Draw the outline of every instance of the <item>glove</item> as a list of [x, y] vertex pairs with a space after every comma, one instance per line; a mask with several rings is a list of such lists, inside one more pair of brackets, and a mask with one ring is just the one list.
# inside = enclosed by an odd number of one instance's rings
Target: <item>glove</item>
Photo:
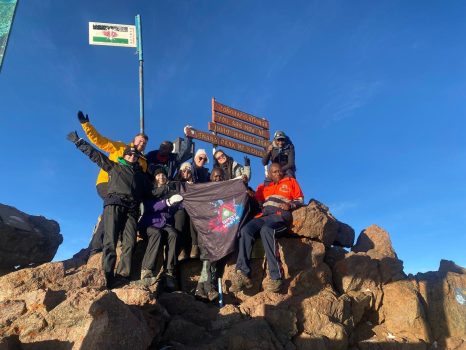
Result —
[[80, 139], [76, 131], [73, 131], [68, 134], [66, 138], [70, 141], [74, 143], [75, 145]]
[[188, 135], [188, 129], [190, 129], [193, 127], [189, 125], [186, 125], [183, 130], [184, 130], [184, 134], [188, 137], [191, 137], [191, 135]]
[[249, 159], [246, 155], [244, 158], [244, 165], [246, 166], [250, 166], [250, 157]]
[[172, 195], [168, 200], [167, 198], [167, 205], [170, 206], [180, 203], [183, 199], [184, 198], [180, 195], [178, 194], [174, 194], [176, 195]]
[[78, 117], [79, 122], [82, 124], [83, 124], [90, 121], [89, 120], [87, 113], [85, 116], [82, 111], [78, 111], [77, 115]]

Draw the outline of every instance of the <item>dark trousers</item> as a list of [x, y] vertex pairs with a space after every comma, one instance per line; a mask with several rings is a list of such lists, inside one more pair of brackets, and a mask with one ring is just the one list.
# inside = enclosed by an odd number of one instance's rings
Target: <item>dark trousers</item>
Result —
[[[191, 239], [191, 245], [198, 245], [198, 235], [192, 223], [190, 218], [185, 209], [181, 208], [181, 209], [177, 210], [174, 216], [175, 226], [176, 230], [180, 233], [180, 243], [179, 241], [180, 248], [186, 249], [189, 245], [189, 236]], [[189, 248], [188, 251], [189, 254]]]
[[279, 236], [287, 230], [287, 225], [281, 216], [275, 215], [269, 215], [258, 218], [256, 218], [247, 223], [240, 231], [238, 259], [237, 259], [236, 268], [247, 275], [250, 275], [250, 262], [253, 245], [258, 232], [259, 232], [266, 255], [268, 269], [271, 277], [274, 280], [282, 278], [282, 269], [278, 254], [278, 246], [276, 240]]
[[[90, 256], [98, 252], [102, 251], [103, 243], [104, 232], [103, 213], [99, 218], [90, 243], [89, 245], [90, 251]], [[96, 189], [98, 194], [103, 200], [107, 194], [108, 190], [108, 182], [104, 183], [100, 183], [96, 185]]]
[[168, 247], [168, 251], [167, 256], [166, 267], [168, 271], [174, 271], [176, 263], [176, 248], [178, 233], [176, 229], [171, 226], [167, 225], [161, 229], [153, 227], [148, 227], [146, 230], [148, 241], [147, 247], [143, 258], [142, 265], [142, 270], [154, 270], [155, 268], [157, 255], [161, 244], [162, 237], [165, 233], [167, 237]]
[[135, 213], [131, 213], [128, 208], [116, 205], [106, 205], [104, 209], [103, 219], [104, 225], [103, 254], [102, 261], [103, 268], [106, 276], [112, 278], [116, 260], [116, 247], [120, 233], [122, 241], [120, 260], [116, 273], [124, 277], [129, 277], [131, 269], [131, 262], [133, 249], [136, 241], [137, 218]]

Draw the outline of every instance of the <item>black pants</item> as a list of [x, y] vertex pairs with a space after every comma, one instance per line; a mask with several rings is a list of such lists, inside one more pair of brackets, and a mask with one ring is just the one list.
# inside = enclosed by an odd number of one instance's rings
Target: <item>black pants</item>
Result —
[[117, 274], [126, 277], [130, 277], [131, 267], [131, 262], [133, 249], [136, 241], [137, 217], [137, 213], [133, 213], [126, 207], [115, 205], [108, 205], [104, 207], [103, 221], [104, 225], [103, 254], [102, 263], [105, 274], [107, 278], [112, 277], [116, 261], [116, 247], [120, 232], [122, 236], [121, 254], [119, 264], [117, 268]]
[[[198, 235], [190, 218], [185, 209], [180, 209], [174, 214], [175, 226], [176, 230], [180, 233], [180, 243], [179, 241], [180, 248], [186, 249], [189, 245], [189, 236], [191, 239], [191, 245], [198, 245]], [[188, 251], [189, 254], [190, 247]]]
[[[102, 251], [103, 246], [104, 228], [103, 217], [103, 213], [99, 218], [90, 243], [89, 245], [90, 251], [90, 256], [98, 252]], [[107, 195], [108, 191], [108, 182], [103, 183], [96, 184], [96, 189], [99, 196], [103, 199]]]
[[149, 227], [145, 230], [148, 238], [148, 242], [147, 246], [142, 263], [142, 270], [154, 270], [155, 268], [157, 255], [162, 241], [163, 235], [167, 235], [168, 249], [166, 265], [167, 270], [173, 272], [176, 264], [176, 248], [178, 233], [176, 229], [171, 226], [167, 225], [161, 229], [153, 227]]

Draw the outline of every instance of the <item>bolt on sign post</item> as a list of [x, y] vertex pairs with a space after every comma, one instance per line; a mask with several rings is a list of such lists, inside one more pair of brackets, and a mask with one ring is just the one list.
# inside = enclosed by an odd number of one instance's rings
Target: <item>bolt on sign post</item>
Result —
[[0, 72], [2, 65], [4, 56], [6, 51], [9, 35], [13, 21], [17, 4], [17, 0], [0, 0]]
[[[191, 137], [213, 144], [215, 146], [221, 146], [262, 158], [269, 144], [268, 140], [270, 136], [269, 127], [269, 122], [264, 118], [260, 118], [225, 105], [218, 102], [212, 97], [212, 122], [208, 122], [208, 128], [212, 133], [201, 131], [192, 128], [188, 128], [188, 132]], [[229, 137], [227, 138], [216, 135], [217, 133]]]
[[141, 22], [140, 15], [135, 16], [135, 25], [116, 24], [96, 22], [89, 22], [89, 45], [96, 45], [115, 46], [124, 47], [133, 47], [137, 48], [139, 63], [139, 84], [140, 106], [140, 132], [144, 133], [144, 104], [143, 81], [143, 60], [142, 45]]

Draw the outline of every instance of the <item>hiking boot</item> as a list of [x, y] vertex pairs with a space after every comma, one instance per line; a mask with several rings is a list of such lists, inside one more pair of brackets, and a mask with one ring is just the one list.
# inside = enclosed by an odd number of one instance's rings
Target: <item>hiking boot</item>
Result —
[[207, 297], [209, 301], [213, 301], [219, 297], [219, 293], [216, 290], [212, 289], [212, 290], [208, 292]]
[[272, 292], [276, 293], [279, 292], [283, 282], [281, 279], [276, 279], [278, 280], [269, 280], [263, 284], [264, 290], [264, 291], [268, 292]]
[[234, 292], [238, 292], [244, 288], [249, 289], [253, 286], [252, 280], [245, 274], [241, 271], [237, 270], [232, 279], [232, 284], [230, 288], [230, 291]]
[[187, 253], [186, 253], [185, 249], [182, 249], [179, 254], [178, 257], [178, 261], [182, 261], [187, 259], [188, 257]]
[[200, 250], [198, 245], [192, 245], [192, 246], [190, 254], [190, 258], [199, 258], [200, 254]]
[[110, 289], [114, 289], [123, 287], [125, 285], [129, 284], [130, 282], [129, 278], [125, 277], [126, 276], [119, 275], [117, 274], [116, 276], [109, 281], [107, 281], [111, 283], [107, 283], [108, 288]]
[[208, 298], [208, 294], [206, 292], [204, 288], [204, 283], [202, 282], [197, 284], [196, 289], [194, 294], [195, 296], [196, 297], [200, 299], [206, 299]]
[[141, 272], [140, 278], [142, 281], [142, 279], [155, 277], [155, 275], [154, 275], [152, 270], [146, 269], [142, 269]]

